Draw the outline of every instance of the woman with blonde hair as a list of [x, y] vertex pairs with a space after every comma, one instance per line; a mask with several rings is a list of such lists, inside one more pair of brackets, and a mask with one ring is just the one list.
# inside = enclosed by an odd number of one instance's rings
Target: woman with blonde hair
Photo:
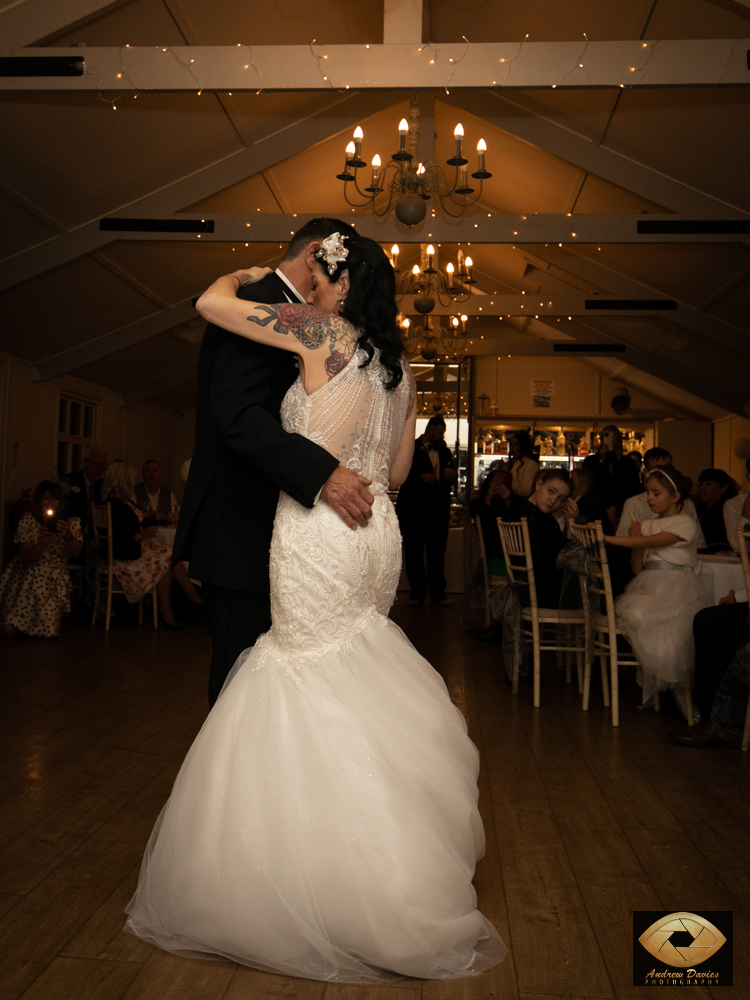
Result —
[[141, 528], [143, 514], [132, 500], [138, 470], [122, 461], [114, 461], [109, 466], [103, 480], [101, 489], [102, 501], [110, 504], [112, 515], [114, 573], [129, 603], [136, 603], [155, 586], [158, 597], [163, 626], [168, 630], [178, 630], [182, 627], [177, 623], [172, 610], [170, 593], [173, 578], [177, 581], [191, 603], [202, 604], [201, 599], [188, 577], [184, 562], [171, 569], [172, 545], [156, 541], [157, 527]]

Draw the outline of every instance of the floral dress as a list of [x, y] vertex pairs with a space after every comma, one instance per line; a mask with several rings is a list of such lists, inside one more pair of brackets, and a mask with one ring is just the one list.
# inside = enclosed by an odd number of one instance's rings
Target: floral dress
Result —
[[[141, 555], [139, 559], [131, 560], [113, 560], [114, 574], [123, 589], [128, 603], [135, 603], [143, 598], [169, 571], [171, 563], [172, 545], [158, 542], [152, 539], [143, 539], [141, 543]], [[143, 519], [143, 512], [133, 504], [126, 504], [135, 513], [140, 523]]]
[[[63, 614], [70, 611], [70, 594], [72, 587], [67, 565], [69, 555], [62, 535], [54, 534], [38, 560], [32, 564], [26, 564], [18, 552], [12, 559], [0, 580], [0, 623], [14, 627], [26, 635], [46, 638], [59, 636]], [[37, 545], [44, 526], [30, 512], [22, 517], [14, 536], [16, 546], [26, 541]], [[78, 541], [83, 541], [79, 518], [72, 518], [68, 520], [70, 535]]]

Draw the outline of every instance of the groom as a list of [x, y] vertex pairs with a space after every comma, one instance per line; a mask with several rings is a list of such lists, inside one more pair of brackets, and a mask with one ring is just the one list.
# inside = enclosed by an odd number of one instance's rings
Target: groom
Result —
[[[269, 553], [275, 510], [280, 489], [310, 509], [318, 501], [328, 503], [351, 528], [367, 524], [374, 498], [367, 488], [371, 481], [340, 465], [330, 453], [300, 435], [284, 432], [280, 422], [281, 401], [298, 374], [293, 354], [253, 342], [208, 323], [202, 342], [199, 361], [195, 445], [171, 561], [190, 560], [190, 576], [200, 580], [213, 648], [209, 679], [209, 703], [212, 707], [237, 656], [270, 627]], [[336, 219], [322, 218], [309, 221], [294, 235], [279, 268], [259, 282], [239, 288], [239, 298], [263, 303], [305, 302], [310, 291], [314, 254], [322, 241], [335, 232], [352, 233], [351, 227]]]

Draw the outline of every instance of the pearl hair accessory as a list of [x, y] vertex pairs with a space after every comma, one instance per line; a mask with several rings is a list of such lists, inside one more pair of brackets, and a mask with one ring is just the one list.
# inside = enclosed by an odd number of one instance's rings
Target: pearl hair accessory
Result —
[[350, 251], [344, 247], [344, 240], [348, 237], [342, 236], [340, 233], [336, 232], [321, 242], [319, 250], [315, 252], [315, 257], [326, 262], [329, 275], [333, 274], [340, 262], [345, 261]]

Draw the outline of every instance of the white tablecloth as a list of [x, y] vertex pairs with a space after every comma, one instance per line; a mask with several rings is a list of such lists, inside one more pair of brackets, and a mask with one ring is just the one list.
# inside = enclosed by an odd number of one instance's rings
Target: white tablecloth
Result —
[[739, 556], [733, 554], [731, 555], [715, 554], [717, 555], [699, 555], [698, 557], [702, 565], [702, 577], [709, 585], [713, 592], [714, 604], [718, 604], [720, 599], [728, 594], [730, 589], [736, 592], [743, 591], [745, 587], [744, 573]]
[[[449, 528], [448, 539], [446, 547], [445, 563], [446, 593], [464, 593], [464, 529], [461, 525]], [[402, 564], [402, 571], [398, 586], [398, 591], [409, 591], [409, 586], [405, 571]]]

